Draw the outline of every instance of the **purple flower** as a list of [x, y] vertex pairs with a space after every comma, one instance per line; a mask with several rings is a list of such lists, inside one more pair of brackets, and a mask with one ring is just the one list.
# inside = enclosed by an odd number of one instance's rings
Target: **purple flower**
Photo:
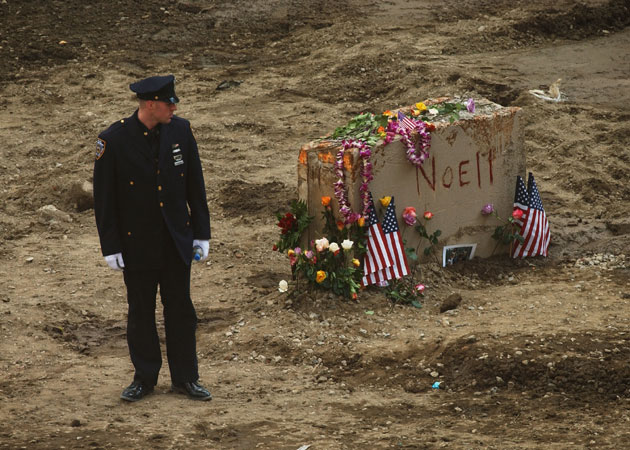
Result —
[[469, 98], [467, 102], [466, 103], [466, 107], [468, 111], [468, 112], [473, 113], [475, 112], [475, 103], [473, 98]]
[[485, 215], [489, 215], [493, 213], [494, 211], [494, 207], [492, 203], [491, 203], [484, 205], [481, 211], [482, 214]]

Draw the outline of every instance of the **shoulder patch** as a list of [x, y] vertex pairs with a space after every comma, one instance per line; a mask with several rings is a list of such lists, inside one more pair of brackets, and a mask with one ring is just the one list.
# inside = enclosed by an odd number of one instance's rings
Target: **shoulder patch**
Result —
[[106, 147], [106, 141], [100, 138], [98, 138], [96, 144], [96, 152], [95, 156], [96, 160], [100, 159], [103, 155], [105, 151]]

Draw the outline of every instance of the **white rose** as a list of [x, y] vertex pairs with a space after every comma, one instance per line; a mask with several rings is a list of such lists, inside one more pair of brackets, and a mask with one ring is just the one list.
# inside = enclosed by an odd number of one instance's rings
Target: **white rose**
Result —
[[329, 248], [329, 241], [325, 237], [315, 241], [316, 247], [316, 249], [320, 252], [321, 252], [326, 249]]
[[439, 113], [438, 109], [432, 108], [431, 108], [428, 110], [430, 114], [435, 115], [437, 115]]
[[341, 244], [342, 248], [345, 250], [349, 250], [351, 249], [353, 245], [353, 241], [346, 239]]
[[285, 280], [281, 280], [279, 283], [279, 285], [278, 290], [281, 292], [287, 292], [288, 288], [288, 282]]
[[336, 243], [334, 242], [329, 245], [329, 250], [333, 253], [337, 253], [335, 252], [339, 251], [339, 245]]

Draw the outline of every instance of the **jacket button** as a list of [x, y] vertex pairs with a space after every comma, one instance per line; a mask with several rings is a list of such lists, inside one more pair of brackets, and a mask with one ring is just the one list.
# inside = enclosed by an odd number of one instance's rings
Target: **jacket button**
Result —
[[158, 176], [160, 174], [160, 170], [158, 168], [157, 172]]
[[164, 203], [162, 202], [160, 202], [160, 207], [163, 207], [164, 205]]
[[134, 181], [130, 181], [129, 183], [130, 185], [134, 185]]
[[190, 223], [188, 220], [186, 223], [186, 226], [189, 226], [190, 224]]
[[129, 236], [131, 236], [131, 232], [129, 230], [127, 234]]
[[181, 173], [180, 176], [183, 177], [184, 177], [184, 173]]
[[158, 191], [161, 191], [162, 190], [162, 186], [160, 186], [162, 185], [158, 186]]

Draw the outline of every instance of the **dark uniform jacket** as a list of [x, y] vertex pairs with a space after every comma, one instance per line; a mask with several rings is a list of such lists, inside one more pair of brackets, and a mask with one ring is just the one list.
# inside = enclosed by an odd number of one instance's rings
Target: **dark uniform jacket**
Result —
[[159, 155], [154, 154], [140, 127], [136, 113], [132, 116], [115, 123], [99, 135], [94, 170], [94, 195], [96, 220], [103, 256], [122, 252], [125, 268], [131, 270], [153, 268], [162, 257], [164, 233], [169, 233], [183, 261], [189, 265], [192, 259], [192, 239], [210, 240], [210, 221], [206, 198], [205, 187], [197, 145], [187, 120], [174, 116], [169, 124], [161, 124]]

